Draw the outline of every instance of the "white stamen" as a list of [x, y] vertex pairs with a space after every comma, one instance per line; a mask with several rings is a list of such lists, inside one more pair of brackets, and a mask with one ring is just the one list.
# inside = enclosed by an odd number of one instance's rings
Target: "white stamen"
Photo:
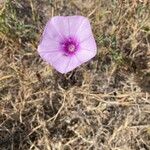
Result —
[[75, 51], [75, 45], [71, 44], [68, 46], [68, 51], [73, 52]]

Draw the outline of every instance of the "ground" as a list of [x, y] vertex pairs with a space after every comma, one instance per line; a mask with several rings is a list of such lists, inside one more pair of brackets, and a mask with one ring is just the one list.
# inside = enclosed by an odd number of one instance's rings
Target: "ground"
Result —
[[[1, 0], [0, 3], [0, 150], [150, 150], [150, 5], [149, 0], [67, 0]], [[67, 74], [63, 75], [57, 72], [40, 58], [37, 52], [37, 47], [44, 27], [49, 18], [56, 15], [76, 15], [76, 14], [85, 16], [89, 18], [98, 48], [98, 52], [95, 58]]]

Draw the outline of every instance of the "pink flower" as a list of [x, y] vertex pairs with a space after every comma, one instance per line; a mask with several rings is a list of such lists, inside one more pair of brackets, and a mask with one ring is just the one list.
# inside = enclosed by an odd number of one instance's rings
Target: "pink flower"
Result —
[[51, 65], [58, 71], [61, 73], [66, 73], [74, 69], [79, 66], [83, 63], [89, 60], [95, 56], [96, 54], [97, 49], [94, 37], [93, 36], [89, 20], [86, 18], [82, 16], [56, 16], [49, 20], [44, 30], [43, 34], [42, 39], [38, 47], [38, 51], [40, 56], [47, 62]]

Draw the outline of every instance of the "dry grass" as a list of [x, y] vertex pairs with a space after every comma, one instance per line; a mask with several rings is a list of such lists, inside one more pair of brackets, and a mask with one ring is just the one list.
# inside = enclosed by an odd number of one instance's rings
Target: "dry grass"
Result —
[[[66, 0], [7, 0], [0, 3], [0, 79], [0, 150], [150, 150], [150, 5], [149, 0]], [[75, 70], [65, 75], [61, 75], [41, 60], [36, 50], [44, 25], [49, 18], [55, 15], [73, 15], [78, 14], [89, 17], [98, 46], [98, 54], [93, 60], [88, 62]]]

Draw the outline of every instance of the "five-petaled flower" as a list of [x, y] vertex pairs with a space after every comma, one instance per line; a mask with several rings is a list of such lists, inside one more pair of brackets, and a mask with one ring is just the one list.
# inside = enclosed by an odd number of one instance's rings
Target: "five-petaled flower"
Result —
[[96, 54], [97, 49], [94, 37], [93, 36], [89, 20], [85, 17], [81, 16], [56, 16], [51, 19], [47, 23], [43, 33], [41, 41], [38, 47], [38, 51], [40, 56], [47, 62], [52, 65], [55, 69], [61, 73], [66, 73], [74, 69], [83, 63], [89, 60], [95, 56]]

